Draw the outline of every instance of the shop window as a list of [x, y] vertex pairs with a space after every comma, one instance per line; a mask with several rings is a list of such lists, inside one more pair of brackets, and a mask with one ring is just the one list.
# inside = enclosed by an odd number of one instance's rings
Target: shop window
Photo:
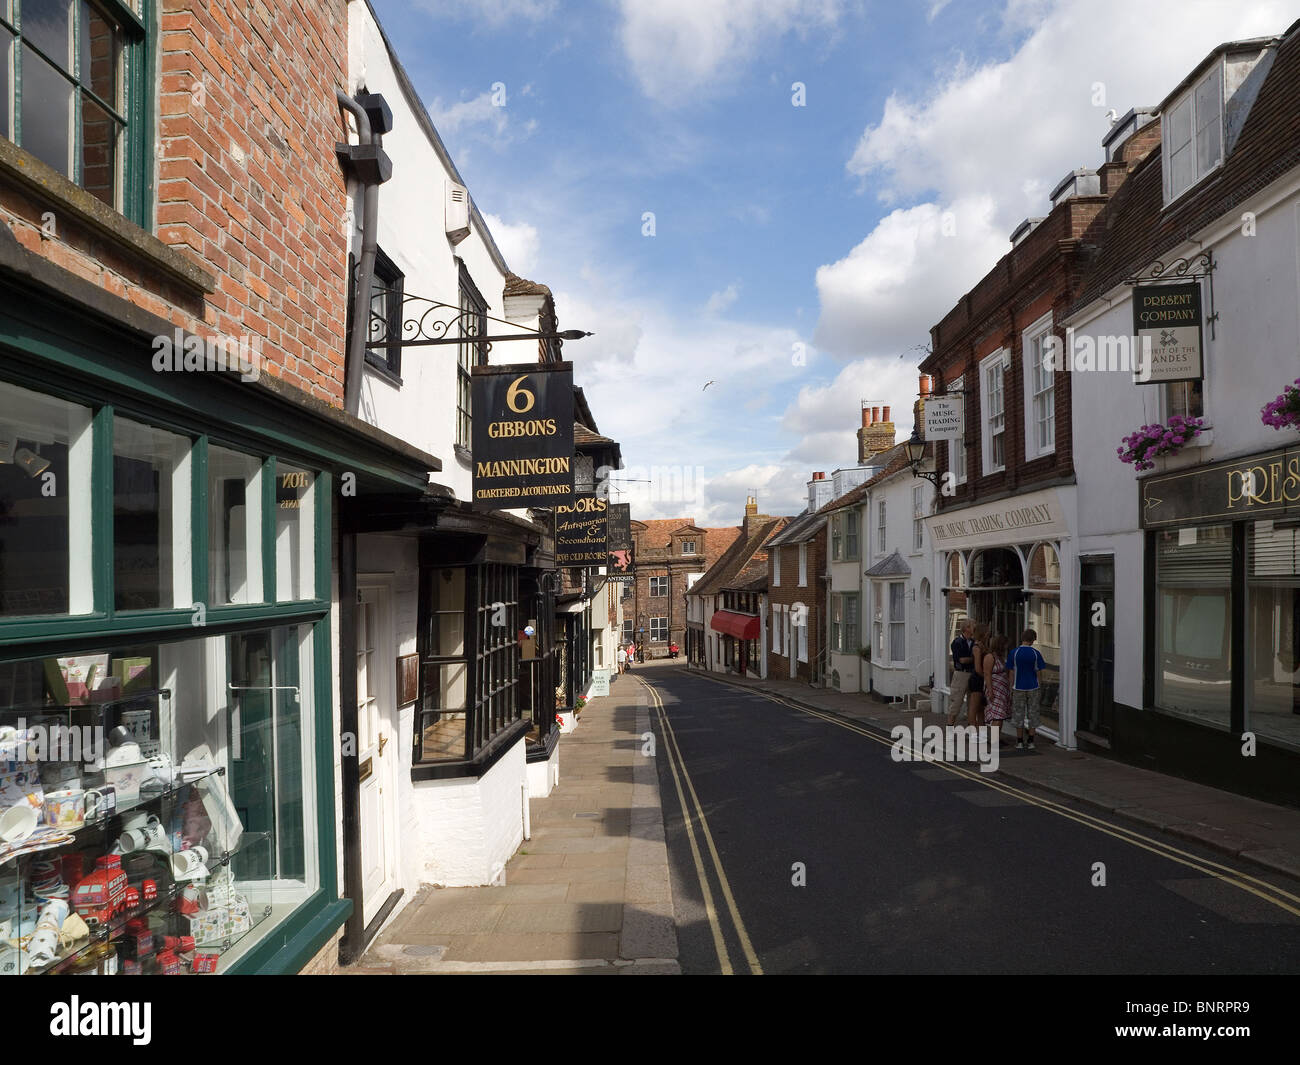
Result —
[[[518, 632], [518, 569], [509, 566], [484, 565], [473, 567], [428, 567], [422, 572], [420, 610], [421, 699], [416, 713], [413, 762], [418, 763], [471, 760], [520, 717], [517, 689], [519, 655]], [[563, 675], [568, 660], [559, 663]]]
[[366, 349], [366, 362], [400, 380], [401, 370], [401, 347], [399, 342], [402, 336], [402, 303], [404, 292], [404, 275], [382, 249], [377, 249], [369, 303], [368, 343], [388, 342], [382, 347]]
[[91, 558], [92, 411], [85, 407], [9, 385], [0, 386], [0, 617], [89, 613], [94, 609]]
[[890, 582], [889, 587], [889, 628], [890, 640], [889, 657], [892, 662], [901, 663], [906, 661], [905, 637], [905, 605], [906, 587], [904, 582]]
[[211, 445], [208, 452], [209, 536], [209, 600], [214, 605], [263, 601], [262, 584], [262, 461], [258, 458]]
[[662, 642], [667, 641], [669, 632], [669, 622], [667, 617], [650, 617], [650, 638], [652, 642]]
[[652, 597], [665, 597], [669, 594], [668, 589], [668, 576], [651, 576], [649, 579], [649, 595]]
[[1270, 742], [1300, 749], [1300, 523], [1289, 521], [1257, 521], [1247, 529], [1248, 605], [1248, 649], [1245, 729]]
[[[218, 955], [217, 971], [225, 971], [320, 889], [313, 683], [313, 626], [303, 624], [0, 664], [0, 718], [13, 759], [20, 741], [41, 766], [31, 798], [43, 817], [72, 837], [63, 845], [41, 851], [40, 859], [57, 862], [57, 875], [91, 931], [90, 937], [63, 944], [57, 939], [28, 972], [100, 972], [97, 954], [111, 942], [118, 971], [162, 972], [160, 952], [133, 949], [137, 928], [158, 941], [164, 936], [193, 936], [201, 953]], [[6, 860], [9, 843], [0, 843], [0, 896], [17, 890], [30, 895], [35, 862]], [[185, 885], [200, 876], [208, 906], [190, 910], [181, 901]], [[96, 861], [113, 852], [118, 867], [97, 876]], [[93, 792], [97, 805], [87, 817], [85, 799]], [[130, 841], [132, 830], [148, 844]], [[184, 865], [172, 858], [188, 852]]]
[[1219, 525], [1160, 531], [1156, 535], [1156, 600], [1153, 618], [1156, 628], [1156, 707], [1226, 729], [1230, 727], [1231, 655], [1230, 597], [1231, 581], [1231, 526]]
[[133, 69], [144, 61], [145, 30], [127, 8], [113, 0], [59, 0], [8, 0], [0, 9], [0, 133], [113, 209], [143, 225], [143, 182], [146, 99], [150, 81], [130, 76]]
[[190, 521], [191, 490], [190, 439], [119, 417], [114, 420], [114, 597], [116, 610], [189, 608], [192, 604]]
[[279, 602], [316, 598], [314, 534], [315, 490], [315, 475], [310, 471], [279, 462], [276, 474], [276, 597]]

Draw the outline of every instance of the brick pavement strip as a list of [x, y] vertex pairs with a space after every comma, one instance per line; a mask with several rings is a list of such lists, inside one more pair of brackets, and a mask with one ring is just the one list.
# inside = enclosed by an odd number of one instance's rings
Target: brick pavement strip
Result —
[[549, 798], [531, 800], [532, 836], [506, 866], [505, 885], [468, 888], [425, 887], [397, 916], [350, 972], [378, 974], [556, 973], [650, 975], [679, 974], [678, 947], [662, 809], [654, 760], [641, 754], [641, 736], [650, 730], [649, 708], [638, 689], [627, 683], [623, 692], [591, 701], [575, 732], [561, 739], [561, 782]]

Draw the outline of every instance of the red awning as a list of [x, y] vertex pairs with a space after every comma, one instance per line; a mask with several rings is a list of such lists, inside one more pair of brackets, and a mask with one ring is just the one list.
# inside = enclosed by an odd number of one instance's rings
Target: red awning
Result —
[[710, 624], [713, 629], [740, 639], [749, 640], [758, 639], [760, 631], [760, 617], [722, 610], [713, 612]]

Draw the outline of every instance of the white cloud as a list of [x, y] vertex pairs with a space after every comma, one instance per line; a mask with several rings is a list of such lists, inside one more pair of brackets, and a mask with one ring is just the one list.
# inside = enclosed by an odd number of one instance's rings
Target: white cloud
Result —
[[949, 4], [952, 0], [933, 0], [926, 16], [927, 22], [933, 23], [938, 16]]
[[715, 90], [717, 81], [733, 76], [770, 39], [794, 32], [804, 36], [811, 30], [833, 27], [839, 15], [840, 0], [655, 0], [619, 0], [623, 21], [621, 33], [622, 45], [643, 92], [662, 103], [680, 104], [688, 101], [706, 85]]
[[[983, 275], [1008, 248], [1008, 232], [994, 222], [995, 208], [990, 196], [961, 199], [942, 209], [933, 203], [892, 211], [878, 225], [841, 260], [818, 268], [816, 278], [822, 312], [813, 338], [820, 349], [842, 358], [872, 356], [895, 360], [918, 344], [928, 343], [928, 329], [946, 312], [957, 297]], [[920, 356], [908, 356], [903, 362], [914, 368]]]
[[530, 279], [537, 264], [540, 243], [537, 229], [529, 223], [510, 224], [493, 214], [484, 212], [483, 217], [506, 262], [514, 273]]
[[706, 313], [713, 315], [720, 314], [731, 306], [739, 296], [740, 282], [733, 282], [724, 289], [712, 293], [706, 303]]
[[441, 99], [435, 98], [429, 109], [437, 130], [444, 135], [453, 135], [464, 129], [483, 126], [490, 129], [498, 136], [504, 133], [508, 124], [507, 108], [494, 106], [492, 91], [486, 91], [469, 100], [459, 101], [444, 107]]
[[[1280, 32], [1295, 18], [1296, 4], [1275, 0], [1242, 5], [1210, 0], [1093, 0], [1089, 2], [1012, 0], [1003, 11], [1007, 29], [1031, 30], [1008, 59], [977, 65], [962, 63], [926, 97], [912, 100], [891, 94], [879, 121], [865, 130], [848, 164], [849, 172], [867, 181], [886, 204], [924, 196], [943, 202], [966, 196], [989, 194], [998, 202], [998, 221], [1004, 226], [1029, 215], [1045, 213], [1045, 191], [1071, 168], [1099, 165], [1108, 107], [1123, 112], [1136, 105], [1156, 105], [1214, 46], [1229, 40]], [[1104, 85], [1105, 104], [1093, 105], [1095, 83]], [[1037, 179], [1025, 188], [1026, 176]]]

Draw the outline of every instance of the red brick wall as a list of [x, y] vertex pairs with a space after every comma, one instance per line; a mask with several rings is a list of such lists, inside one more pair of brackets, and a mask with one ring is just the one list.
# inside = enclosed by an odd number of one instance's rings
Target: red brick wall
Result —
[[[160, 0], [160, 84], [155, 83], [157, 180], [155, 186], [156, 238], [185, 253], [215, 277], [218, 289], [204, 297], [163, 273], [154, 262], [127, 251], [59, 206], [0, 179], [0, 217], [27, 248], [168, 320], [201, 335], [259, 337], [264, 371], [334, 405], [342, 406], [346, 294], [346, 184], [332, 147], [346, 136], [333, 92], [347, 83], [347, 0], [254, 0], [236, 5], [183, 0]], [[42, 215], [54, 211], [56, 234], [41, 233]]]
[[[805, 680], [811, 679], [811, 669], [822, 649], [825, 614], [825, 583], [819, 579], [826, 569], [826, 531], [823, 527], [807, 545], [807, 584], [799, 586], [799, 546], [793, 544], [769, 549], [768, 608], [777, 605], [788, 607], [801, 602], [807, 609], [808, 645], [808, 663], [796, 662], [796, 676]], [[775, 679], [788, 679], [790, 675], [789, 653], [783, 642], [781, 654], [773, 651], [769, 621], [765, 651], [768, 662], [768, 676]], [[781, 553], [781, 584], [774, 585], [774, 556], [779, 549]]]

